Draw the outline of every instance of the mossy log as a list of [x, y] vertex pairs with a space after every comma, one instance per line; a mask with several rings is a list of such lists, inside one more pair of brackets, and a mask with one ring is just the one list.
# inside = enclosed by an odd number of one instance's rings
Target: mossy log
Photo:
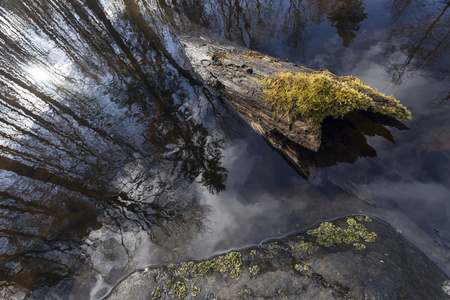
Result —
[[[396, 119], [410, 119], [410, 112], [392, 97], [387, 97], [363, 84], [358, 79], [348, 76], [339, 77], [326, 71], [315, 71], [293, 63], [256, 52], [228, 41], [186, 20], [181, 16], [176, 16], [180, 23], [178, 37], [194, 69], [211, 88], [226, 102], [232, 105], [241, 116], [273, 146], [281, 151], [284, 156], [294, 164], [298, 164], [296, 152], [299, 147], [289, 147], [289, 145], [299, 145], [314, 152], [318, 151], [321, 143], [321, 122], [326, 116], [341, 117], [347, 112], [362, 111], [372, 119], [383, 124], [403, 129], [408, 128]], [[317, 86], [305, 85], [306, 95], [299, 92], [299, 74], [314, 78], [311, 82]], [[315, 99], [307, 99], [315, 89]]]

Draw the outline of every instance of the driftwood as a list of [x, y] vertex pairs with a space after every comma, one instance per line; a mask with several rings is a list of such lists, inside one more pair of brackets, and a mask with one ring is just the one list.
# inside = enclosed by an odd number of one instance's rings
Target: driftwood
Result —
[[[317, 161], [321, 159], [322, 130], [314, 126], [305, 119], [296, 120], [292, 123], [287, 118], [282, 116], [274, 117], [272, 108], [264, 103], [261, 82], [261, 78], [266, 77], [274, 78], [277, 73], [283, 72], [312, 74], [314, 71], [290, 62], [253, 51], [229, 41], [191, 22], [182, 15], [168, 9], [173, 16], [175, 30], [182, 45], [194, 69], [211, 88], [226, 102], [232, 105], [242, 118], [246, 120], [265, 140], [279, 152], [306, 178], [309, 173], [308, 169], [311, 161]], [[367, 111], [356, 111], [365, 117], [382, 125], [394, 126], [400, 129], [408, 129], [405, 125], [395, 118], [378, 113]], [[375, 104], [381, 106], [386, 105], [386, 99], [374, 99]], [[355, 157], [343, 160], [346, 161], [354, 161]], [[329, 166], [336, 162], [329, 162]], [[354, 150], [344, 152], [352, 152], [353, 156]], [[340, 145], [341, 149], [345, 148]], [[355, 156], [363, 156], [359, 154]]]

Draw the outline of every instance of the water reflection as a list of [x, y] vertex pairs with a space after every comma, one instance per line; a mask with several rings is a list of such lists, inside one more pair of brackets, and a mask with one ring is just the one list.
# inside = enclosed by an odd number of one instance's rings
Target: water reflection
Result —
[[[245, 1], [239, 4], [218, 0], [214, 1], [170, 1], [179, 8], [193, 21], [247, 47], [279, 57], [284, 57], [305, 64], [305, 59], [318, 58], [335, 45], [324, 44], [330, 37], [330, 31], [324, 28], [325, 18], [335, 27], [344, 47], [348, 47], [369, 15], [364, 1], [356, 0], [310, 1], [291, 1], [273, 2]], [[409, 75], [415, 70], [430, 70], [430, 75], [442, 80], [447, 77], [449, 68], [446, 58], [449, 40], [449, 5], [447, 1], [432, 2], [428, 1], [389, 1], [385, 3], [370, 3], [372, 11], [372, 21], [385, 11], [389, 10], [389, 18], [381, 18], [378, 26], [386, 30], [384, 41], [388, 59], [387, 68], [393, 82], [400, 83], [406, 71]], [[336, 64], [340, 63], [343, 49], [334, 50], [334, 55], [319, 64], [308, 61], [308, 66], [315, 65], [319, 68], [337, 69]], [[442, 100], [448, 99], [448, 90], [441, 95]], [[370, 33], [366, 31], [365, 34], [380, 34], [375, 32]], [[316, 33], [312, 37], [311, 32]], [[201, 9], [190, 9], [196, 7]]]
[[[400, 83], [406, 72], [410, 74], [418, 70], [429, 70], [431, 75], [440, 80], [444, 80], [449, 74], [450, 64], [445, 58], [448, 54], [448, 50], [450, 46], [450, 17], [448, 12], [450, 5], [449, 1], [441, 1], [430, 3], [426, 1], [390, 1], [389, 8], [392, 14], [391, 23], [392, 28], [387, 36], [387, 41], [389, 44], [387, 51], [391, 61], [388, 65], [390, 75], [393, 82]], [[448, 94], [443, 97], [448, 98]]]
[[[154, 138], [154, 143], [165, 148], [162, 154], [165, 160], [173, 161], [173, 167], [169, 172], [175, 176], [182, 176], [192, 182], [198, 178], [198, 181], [208, 188], [212, 192], [218, 193], [225, 190], [225, 183], [227, 176], [227, 170], [221, 164], [223, 144], [221, 140], [210, 140], [210, 135], [207, 129], [200, 124], [188, 119], [181, 122], [168, 116], [161, 125], [164, 129], [164, 134], [157, 134]], [[170, 141], [166, 140], [168, 136], [175, 138]]]
[[341, 0], [331, 4], [331, 9], [328, 15], [328, 20], [330, 20], [331, 24], [336, 27], [337, 33], [342, 39], [342, 43], [344, 47], [348, 47], [350, 43], [355, 37], [357, 31], [359, 31], [361, 22], [367, 18], [367, 14], [364, 11], [363, 1], [359, 0]]
[[[276, 57], [289, 58], [303, 52], [308, 46], [309, 41], [319, 30], [324, 20], [328, 20], [336, 29], [344, 47], [348, 46], [355, 37], [360, 28], [361, 24], [367, 17], [363, 1], [359, 0], [338, 0], [304, 1], [298, 0], [267, 2], [249, 0], [247, 1], [234, 2], [219, 0], [209, 1], [211, 0], [197, 1], [166, 1], [180, 9], [193, 21], [214, 31], [233, 41], [237, 42], [252, 49], [270, 53]], [[193, 6], [200, 9], [191, 9]]]
[[[224, 190], [227, 171], [221, 164], [224, 136], [215, 131], [215, 119], [208, 112], [215, 103], [191, 72], [180, 46], [160, 14], [156, 2], [149, 1], [141, 8], [131, 1], [88, 2], [62, 1], [9, 1], [1, 5], [1, 32], [0, 99], [0, 149], [1, 245], [0, 250], [1, 298], [28, 296], [41, 299], [53, 295], [97, 298], [105, 294], [115, 282], [128, 272], [164, 257], [179, 257], [186, 245], [205, 229], [204, 217], [209, 207], [200, 201], [190, 186], [197, 182], [216, 192]], [[220, 115], [220, 107], [215, 112]]]
[[[386, 117], [379, 114], [364, 112], [352, 112], [347, 114], [344, 118], [334, 120], [330, 117], [325, 119], [322, 124], [322, 133], [320, 149], [316, 152], [312, 151], [286, 139], [283, 140], [284, 146], [284, 151], [289, 151], [288, 153], [294, 158], [293, 161], [287, 160], [297, 171], [306, 180], [309, 176], [311, 168], [326, 168], [342, 162], [353, 163], [363, 157], [376, 157], [377, 153], [376, 149], [369, 145], [366, 136], [378, 136], [383, 137], [390, 142], [395, 143], [393, 136], [385, 125], [393, 126], [401, 130], [409, 129], [403, 123]], [[274, 148], [275, 151], [280, 151], [278, 148]]]
[[[365, 117], [351, 116], [328, 127], [330, 139], [317, 154], [304, 152], [302, 157], [309, 180], [304, 180], [256, 134], [203, 87], [192, 70], [157, 1], [83, 0], [24, 1], [12, 0], [0, 4], [0, 233], [0, 297], [63, 298], [100, 298], [121, 278], [135, 269], [180, 259], [208, 257], [214, 253], [259, 242], [263, 239], [308, 227], [317, 222], [353, 213], [366, 213], [382, 217], [402, 229], [408, 237], [422, 237], [421, 230], [432, 231], [441, 248], [448, 247], [448, 169], [448, 106], [442, 105], [439, 110], [427, 111], [432, 92], [442, 90], [442, 83], [433, 83], [419, 70], [415, 81], [386, 89], [416, 111], [410, 131], [389, 130]], [[259, 50], [266, 49], [275, 55], [292, 58], [314, 68], [326, 67], [357, 76], [374, 87], [384, 88], [386, 38], [366, 32], [363, 26], [382, 8], [357, 1], [283, 1], [281, 5], [254, 2], [188, 1], [176, 4], [192, 18], [229, 37]], [[434, 57], [442, 65], [448, 62], [443, 53]], [[405, 218], [403, 214], [410, 216], [420, 227]], [[427, 202], [429, 193], [435, 202]], [[426, 87], [422, 93], [416, 89]]]

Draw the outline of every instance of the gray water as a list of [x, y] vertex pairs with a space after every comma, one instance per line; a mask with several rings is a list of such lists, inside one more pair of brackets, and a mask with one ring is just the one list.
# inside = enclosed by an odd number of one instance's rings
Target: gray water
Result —
[[[80, 0], [22, 1], [10, 0], [0, 2], [0, 297], [60, 298], [64, 299], [99, 298], [107, 294], [116, 282], [136, 269], [192, 258], [205, 258], [221, 252], [259, 243], [263, 240], [304, 230], [322, 221], [356, 213], [368, 214], [388, 221], [434, 260], [448, 273], [450, 268], [450, 115], [449, 102], [449, 1], [251, 1], [229, 2], [220, 0], [171, 2], [172, 8], [200, 24], [242, 45], [316, 69], [325, 68], [336, 74], [357, 76], [365, 83], [388, 95], [392, 94], [412, 111], [414, 120], [404, 123], [411, 129], [403, 131], [375, 124], [363, 118], [342, 120], [325, 126], [324, 146], [318, 154], [305, 152], [304, 163], [310, 166], [309, 174], [299, 174], [257, 134], [205, 87], [192, 69], [173, 31], [165, 3], [151, 0]], [[343, 133], [336, 137], [335, 128]]]

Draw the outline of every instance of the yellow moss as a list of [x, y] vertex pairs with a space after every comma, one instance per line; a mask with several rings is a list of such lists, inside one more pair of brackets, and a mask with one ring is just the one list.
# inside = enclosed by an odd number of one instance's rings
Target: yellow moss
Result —
[[368, 232], [366, 228], [363, 224], [359, 223], [352, 217], [347, 217], [346, 221], [348, 225], [347, 228], [338, 227], [333, 224], [329, 222], [325, 222], [321, 224], [317, 228], [307, 231], [307, 234], [311, 235], [316, 237], [316, 242], [321, 245], [327, 247], [342, 243], [351, 244], [358, 250], [363, 250], [367, 247], [361, 243], [361, 240], [367, 242], [373, 242], [377, 239], [377, 234], [373, 232]]
[[214, 259], [208, 261], [204, 261], [197, 264], [197, 266], [192, 265], [191, 267], [194, 267], [191, 273], [192, 275], [203, 274], [207, 273], [210, 269], [215, 269], [221, 272], [229, 272], [229, 277], [234, 278], [238, 277], [241, 273], [240, 267], [242, 264], [242, 258], [241, 253], [237, 252], [229, 252], [228, 254], [220, 256]]
[[201, 289], [197, 287], [193, 287], [193, 289], [191, 293], [191, 296], [195, 298], [196, 297], [200, 294], [201, 290]]
[[161, 298], [161, 294], [162, 290], [160, 287], [157, 287], [156, 290], [151, 293], [151, 299], [153, 300]]
[[216, 51], [213, 53], [208, 52], [208, 55], [212, 57], [214, 59], [212, 60], [219, 59], [223, 66], [224, 64], [225, 66], [225, 59], [229, 58], [230, 56], [230, 55], [222, 51]]
[[249, 272], [254, 275], [257, 275], [260, 271], [260, 267], [257, 265], [252, 265], [254, 266], [249, 267]]
[[[352, 111], [361, 110], [377, 112], [401, 119], [411, 119], [411, 112], [408, 110], [392, 97], [388, 97], [365, 85], [357, 78], [351, 76], [339, 77], [327, 71], [317, 71], [310, 73], [300, 73], [294, 74], [287, 72], [278, 73], [275, 78], [264, 77], [261, 81], [263, 88], [262, 90], [265, 95], [264, 101], [273, 108], [274, 116], [285, 116], [291, 123], [300, 118], [304, 118], [310, 122], [313, 126], [319, 128], [323, 119], [330, 116], [334, 118], [339, 118]], [[375, 101], [385, 104], [383, 106], [377, 105]]]
[[232, 269], [231, 270], [228, 275], [229, 277], [233, 279], [239, 277], [241, 273], [241, 269], [238, 267], [236, 267]]
[[365, 250], [366, 248], [367, 247], [363, 244], [359, 243], [353, 243], [353, 247], [354, 246], [356, 250]]
[[184, 264], [180, 267], [178, 269], [178, 273], [179, 271], [180, 275], [182, 275], [186, 274], [190, 269], [194, 267], [194, 262], [192, 261], [187, 262], [189, 263]]
[[251, 289], [247, 288], [243, 290], [241, 290], [238, 294], [237, 293], [238, 297], [243, 297], [245, 295], [250, 295], [251, 293]]
[[242, 258], [240, 253], [238, 252], [230, 252], [224, 256], [220, 256], [212, 263], [212, 267], [222, 272], [225, 272], [233, 268], [239, 268], [242, 264]]
[[178, 295], [180, 299], [185, 299], [187, 295], [187, 287], [184, 282], [178, 281], [174, 285], [171, 290], [173, 293]]
[[354, 218], [350, 217], [346, 219], [348, 220], [347, 221], [348, 225], [353, 226], [357, 224], [356, 220]]
[[250, 255], [253, 256], [255, 256], [257, 253], [258, 252], [254, 249], [250, 251]]
[[166, 290], [170, 290], [172, 286], [172, 282], [169, 278], [166, 282], [165, 290], [166, 288]]
[[266, 55], [259, 53], [255, 51], [247, 51], [249, 52], [245, 52], [241, 54], [240, 55], [247, 58], [257, 58], [261, 59], [265, 57], [266, 57]]
[[198, 264], [194, 269], [192, 272], [192, 275], [203, 274], [207, 273], [211, 268], [211, 261], [205, 261], [198, 263]]
[[292, 250], [295, 252], [297, 252], [301, 250], [307, 251], [310, 250], [318, 250], [318, 247], [313, 245], [311, 242], [306, 242], [303, 240], [299, 241], [301, 242], [296, 243], [292, 246]]
[[303, 271], [307, 271], [311, 268], [310, 267], [309, 263], [307, 263], [303, 262], [303, 266], [302, 264], [295, 264], [294, 266], [295, 270], [299, 271], [299, 272]]

